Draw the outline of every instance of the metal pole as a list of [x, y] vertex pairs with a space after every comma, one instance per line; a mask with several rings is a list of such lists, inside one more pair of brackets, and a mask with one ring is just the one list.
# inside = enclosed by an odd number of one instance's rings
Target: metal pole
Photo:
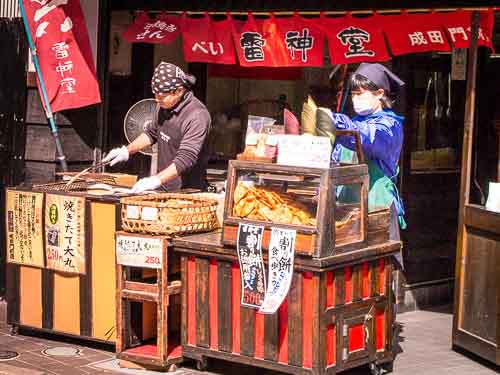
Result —
[[36, 50], [30, 31], [23, 3], [23, 0], [19, 0], [19, 5], [27, 37], [38, 78], [39, 84], [46, 110], [46, 114], [49, 122], [49, 126], [55, 142], [57, 157], [61, 165], [63, 172], [67, 172], [68, 170], [66, 160], [58, 133], [57, 127], [55, 123], [49, 100], [47, 95], [45, 86], [38, 60]]

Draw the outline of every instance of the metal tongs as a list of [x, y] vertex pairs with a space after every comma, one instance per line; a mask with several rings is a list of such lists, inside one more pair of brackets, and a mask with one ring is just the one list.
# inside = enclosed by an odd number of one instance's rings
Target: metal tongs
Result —
[[66, 186], [68, 186], [78, 179], [78, 178], [87, 173], [91, 171], [95, 171], [95, 170], [105, 166], [109, 164], [112, 161], [110, 160], [111, 161], [102, 162], [98, 163], [95, 165], [89, 167], [81, 171], [71, 178], [66, 184]]

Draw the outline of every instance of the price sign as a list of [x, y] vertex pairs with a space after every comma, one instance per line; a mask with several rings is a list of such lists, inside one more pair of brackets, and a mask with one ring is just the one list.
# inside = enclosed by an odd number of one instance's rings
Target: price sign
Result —
[[162, 267], [163, 259], [162, 253], [163, 245], [162, 238], [142, 237], [118, 234], [116, 238], [116, 255], [117, 263], [122, 265], [136, 267], [159, 269]]
[[327, 137], [287, 135], [279, 135], [277, 164], [296, 166], [319, 168], [329, 168], [332, 151], [331, 140]]

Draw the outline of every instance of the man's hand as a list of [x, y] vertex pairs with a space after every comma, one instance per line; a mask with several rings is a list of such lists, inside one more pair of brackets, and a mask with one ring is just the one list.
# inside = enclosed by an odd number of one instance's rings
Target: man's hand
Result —
[[136, 182], [136, 183], [132, 188], [131, 192], [133, 193], [137, 193], [138, 194], [143, 192], [146, 191], [154, 190], [158, 188], [162, 185], [162, 183], [159, 177], [155, 176], [153, 176], [149, 177], [143, 178]]
[[104, 163], [106, 163], [110, 161], [110, 166], [112, 166], [118, 163], [128, 161], [129, 157], [129, 152], [126, 146], [123, 146], [119, 148], [115, 148], [110, 151], [102, 161]]

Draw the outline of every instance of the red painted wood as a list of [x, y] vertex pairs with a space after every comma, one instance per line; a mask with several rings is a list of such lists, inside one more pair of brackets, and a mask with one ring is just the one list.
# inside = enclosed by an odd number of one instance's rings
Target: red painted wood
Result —
[[188, 344], [195, 346], [196, 344], [196, 266], [195, 257], [191, 256], [188, 259], [188, 275], [187, 279], [188, 283], [188, 307], [187, 305], [188, 313], [187, 325], [188, 335]]
[[380, 295], [384, 295], [386, 293], [385, 288], [385, 259], [383, 258], [382, 257], [379, 261], [379, 291]]
[[330, 271], [326, 273], [327, 292], [326, 300], [327, 308], [329, 308], [334, 307], [335, 303], [335, 287], [334, 272]]
[[345, 303], [351, 303], [352, 301], [352, 281], [351, 283], [352, 277], [352, 271], [351, 267], [345, 267]]
[[376, 330], [376, 349], [377, 351], [382, 350], [384, 350], [385, 346], [385, 314], [384, 310], [378, 310], [377, 309], [375, 318]]
[[362, 298], [365, 299], [370, 297], [370, 287], [369, 270], [369, 266], [368, 262], [366, 262], [362, 264]]
[[335, 325], [332, 324], [327, 327], [326, 350], [326, 355], [327, 367], [329, 367], [335, 365], [336, 361], [336, 352], [335, 354], [336, 348], [335, 342], [336, 338], [336, 330]]
[[258, 311], [255, 311], [254, 326], [254, 358], [264, 359], [264, 314], [258, 313]]
[[[137, 356], [154, 357], [158, 357], [157, 350], [157, 345], [147, 344], [125, 350], [124, 353]], [[180, 358], [182, 355], [182, 347], [179, 345], [169, 345], [168, 350], [168, 359], [172, 358]]]
[[232, 266], [232, 316], [233, 321], [232, 324], [233, 335], [232, 337], [233, 353], [240, 354], [240, 308], [241, 300], [240, 269], [238, 263], [233, 263]]
[[364, 333], [363, 324], [357, 324], [359, 325], [354, 325], [350, 327], [349, 328], [348, 336], [349, 340], [349, 352], [353, 352], [359, 350], [364, 349]]
[[279, 317], [279, 333], [278, 354], [278, 362], [288, 364], [288, 297], [286, 297], [280, 307], [278, 311]]
[[303, 305], [302, 310], [303, 308], [302, 324], [303, 328], [302, 335], [302, 366], [305, 368], [312, 368], [313, 352], [312, 338], [313, 320], [313, 305], [311, 302], [311, 297], [314, 293], [313, 282], [313, 274], [310, 272], [304, 272], [303, 277], [303, 293], [302, 297]]
[[215, 258], [211, 258], [209, 268], [209, 308], [210, 330], [210, 348], [218, 350], [218, 266], [217, 262]]

